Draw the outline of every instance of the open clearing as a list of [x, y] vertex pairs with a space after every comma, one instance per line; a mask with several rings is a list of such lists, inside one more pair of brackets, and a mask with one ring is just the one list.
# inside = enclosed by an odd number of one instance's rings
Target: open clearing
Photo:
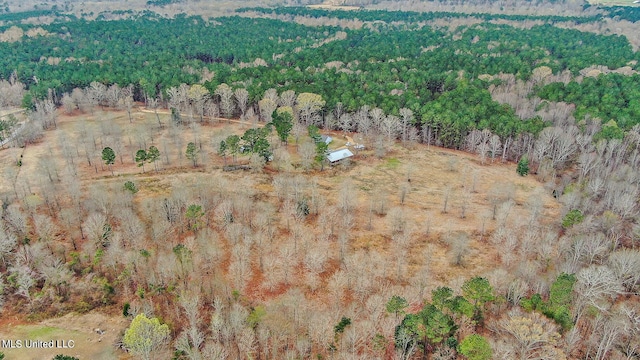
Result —
[[[244, 172], [222, 172], [224, 160], [216, 154], [219, 141], [230, 134], [242, 134], [250, 124], [218, 121], [201, 125], [196, 122], [192, 127], [171, 128], [168, 114], [159, 114], [164, 127], [160, 130], [154, 113], [138, 111], [132, 114], [133, 121], [129, 122], [126, 112], [106, 110], [88, 114], [60, 115], [57, 129], [47, 132], [39, 144], [22, 149], [11, 148], [1, 151], [2, 173], [11, 175], [0, 179], [0, 192], [20, 191], [40, 195], [48, 182], [40, 158], [51, 156], [56, 162], [56, 177], [63, 179], [65, 163], [61, 148], [63, 143], [73, 144], [76, 154], [75, 163], [84, 190], [97, 184], [122, 184], [129, 179], [138, 184], [141, 191], [137, 197], [154, 197], [165, 196], [176, 186], [221, 182], [230, 191], [241, 191], [243, 187], [260, 194], [260, 198], [274, 198], [273, 187], [269, 185], [278, 172], [273, 163], [267, 167], [267, 171], [249, 176]], [[544, 205], [544, 216], [555, 218], [559, 216], [559, 205], [533, 176], [521, 177], [515, 173], [515, 164], [501, 164], [498, 158], [493, 162], [488, 158], [483, 165], [476, 156], [464, 152], [416, 144], [408, 148], [394, 144], [384, 158], [375, 157], [372, 150], [361, 151], [348, 166], [325, 167], [324, 171], [316, 170], [306, 173], [299, 169], [290, 169], [292, 176], [299, 175], [316, 179], [327, 206], [336, 204], [341, 183], [349, 178], [356, 190], [355, 237], [359, 239], [370, 237], [389, 236], [388, 221], [385, 216], [371, 214], [372, 199], [382, 197], [387, 211], [398, 206], [408, 215], [413, 232], [419, 238], [428, 232], [435, 238], [458, 231], [474, 234], [472, 244], [479, 256], [475, 265], [464, 268], [462, 272], [477, 273], [492, 267], [492, 256], [486, 247], [480, 252], [483, 233], [493, 229], [490, 193], [502, 189], [511, 191], [516, 206], [512, 210], [512, 218], [524, 218], [528, 212], [526, 203], [533, 197], [541, 198]], [[162, 161], [158, 161], [159, 172], [155, 172], [151, 164], [145, 165], [145, 173], [134, 161], [135, 151], [155, 144], [160, 149]], [[202, 144], [197, 167], [193, 167], [185, 157], [184, 151], [189, 140]], [[105, 146], [113, 146], [117, 156], [112, 175], [100, 158], [100, 151]], [[341, 133], [332, 133], [335, 139], [330, 148], [344, 146], [345, 140]], [[292, 140], [287, 148], [294, 164], [299, 161], [295, 145]], [[442, 280], [448, 277], [448, 267], [438, 267]], [[361, 246], [376, 246], [376, 242], [363, 241]], [[18, 169], [14, 165], [21, 155], [23, 165]], [[443, 213], [445, 197], [448, 193], [447, 213]], [[238, 156], [238, 163], [247, 163], [247, 157]], [[88, 165], [87, 151], [91, 153], [92, 165]], [[404, 204], [400, 204], [403, 191], [405, 195]], [[85, 150], [94, 145], [90, 143], [95, 143], [95, 150]], [[121, 148], [112, 145], [117, 140]]]
[[[123, 351], [117, 351], [115, 345], [120, 339], [122, 333], [130, 321], [122, 317], [116, 317], [104, 315], [96, 312], [86, 314], [69, 314], [59, 318], [49, 319], [38, 324], [30, 324], [13, 325], [11, 318], [3, 318], [0, 330], [0, 339], [9, 340], [21, 340], [23, 348], [10, 349], [6, 347], [2, 349], [7, 359], [16, 360], [35, 360], [50, 359], [59, 354], [69, 355], [83, 359], [104, 360], [129, 358]], [[26, 348], [25, 340], [34, 341], [39, 340], [47, 342], [53, 340], [60, 348], [49, 349], [39, 348]], [[73, 340], [73, 348], [65, 349], [61, 347], [69, 345]], [[102, 333], [97, 333], [98, 328]]]
[[[377, 240], [390, 238], [388, 217], [370, 212], [372, 200], [377, 199], [384, 203], [387, 211], [395, 207], [400, 208], [407, 216], [417, 243], [423, 246], [450, 233], [463, 231], [472, 235], [473, 263], [452, 273], [446, 264], [446, 258], [441, 259], [443, 266], [433, 267], [442, 281], [455, 277], [481, 273], [493, 267], [494, 257], [490, 248], [482, 244], [484, 232], [490, 232], [494, 225], [490, 193], [500, 190], [511, 191], [515, 205], [510, 214], [511, 219], [525, 218], [528, 213], [527, 204], [532, 198], [542, 199], [545, 218], [559, 217], [560, 206], [533, 176], [521, 177], [516, 174], [514, 164], [487, 159], [483, 165], [476, 156], [463, 152], [417, 144], [408, 148], [395, 144], [383, 158], [375, 157], [372, 150], [361, 151], [347, 166], [341, 165], [304, 173], [301, 169], [290, 169], [290, 176], [298, 175], [316, 179], [327, 206], [336, 204], [341, 184], [348, 178], [356, 189], [355, 224], [353, 236], [360, 247], [385, 247]], [[73, 144], [77, 156], [74, 161], [84, 191], [97, 184], [121, 184], [130, 179], [141, 188], [137, 198], [166, 196], [175, 186], [193, 186], [218, 184], [230, 191], [249, 189], [259, 197], [276, 201], [271, 182], [278, 173], [275, 163], [267, 166], [267, 171], [247, 176], [247, 172], [222, 172], [224, 160], [216, 154], [219, 141], [230, 134], [242, 134], [250, 125], [220, 121], [190, 128], [170, 129], [168, 115], [160, 114], [164, 127], [160, 130], [154, 113], [134, 112], [131, 124], [125, 112], [108, 110], [87, 114], [60, 115], [57, 129], [47, 132], [41, 142], [23, 149], [13, 148], [0, 151], [1, 173], [12, 175], [0, 178], [0, 193], [15, 191], [43, 196], [48, 182], [40, 158], [51, 156], [56, 160], [56, 178], [64, 179], [65, 163], [61, 148], [62, 143]], [[135, 151], [153, 144], [161, 150], [158, 173], [151, 164], [145, 165], [145, 173], [134, 161]], [[117, 156], [112, 175], [99, 157], [103, 146], [112, 146], [115, 137], [120, 137], [122, 149], [115, 149]], [[198, 167], [194, 168], [185, 157], [184, 151], [189, 140], [203, 144]], [[84, 148], [95, 142], [96, 148], [90, 167]], [[294, 164], [299, 160], [292, 140], [287, 149]], [[340, 133], [335, 133], [332, 148], [344, 145], [345, 141]], [[238, 163], [248, 163], [247, 157], [238, 156]], [[448, 193], [447, 213], [443, 212], [445, 197]], [[18, 168], [14, 165], [21, 155], [23, 165]], [[404, 192], [404, 204], [400, 203]]]
[[[88, 197], [96, 186], [111, 189], [121, 188], [126, 180], [134, 181], [140, 190], [134, 197], [142, 210], [146, 201], [165, 198], [177, 188], [248, 194], [251, 198], [280, 207], [273, 180], [279, 176], [304, 178], [315, 181], [325, 209], [337, 209], [342, 188], [348, 183], [354, 198], [353, 226], [349, 234], [349, 253], [393, 259], [393, 214], [404, 216], [411, 251], [406, 256], [407, 267], [387, 270], [404, 279], [419, 277], [428, 262], [428, 292], [440, 285], [460, 283], [471, 277], [489, 273], [500, 266], [500, 249], [496, 249], [488, 242], [488, 234], [497, 224], [492, 218], [494, 194], [503, 194], [514, 201], [508, 215], [511, 222], [522, 222], [529, 217], [531, 201], [540, 200], [542, 207], [542, 225], [560, 217], [560, 205], [533, 176], [519, 177], [514, 164], [488, 159], [483, 164], [478, 157], [462, 152], [417, 144], [390, 144], [384, 157], [375, 157], [372, 144], [364, 140], [366, 148], [347, 163], [308, 171], [302, 170], [294, 140], [286, 146], [290, 164], [269, 163], [263, 171], [222, 171], [226, 161], [216, 154], [220, 140], [231, 134], [242, 134], [251, 123], [216, 121], [173, 127], [167, 114], [160, 114], [161, 128], [154, 113], [133, 111], [131, 123], [126, 112], [103, 109], [91, 114], [60, 115], [57, 128], [46, 132], [40, 143], [21, 148], [11, 148], [0, 151], [0, 188], [0, 194], [11, 193], [45, 199], [54, 186], [63, 186], [75, 171], [84, 197]], [[42, 334], [43, 339], [73, 339], [77, 345], [69, 354], [92, 359], [111, 359], [122, 354], [114, 345], [130, 321], [120, 316], [108, 316], [92, 313], [83, 316], [71, 315], [52, 319], [33, 325], [25, 325], [25, 314], [14, 314], [16, 321], [4, 321], [0, 337], [18, 339]], [[286, 289], [267, 289], [259, 284], [265, 277], [256, 267], [245, 288], [249, 301], [268, 302]], [[451, 266], [448, 240], [460, 233], [465, 233], [469, 241], [464, 266]], [[152, 164], [145, 165], [145, 171], [134, 162], [135, 151], [156, 145], [162, 154], [156, 172]], [[7, 350], [8, 359], [40, 359], [60, 352]], [[112, 146], [116, 152], [116, 161], [111, 172], [102, 162], [100, 155], [103, 146]], [[186, 144], [195, 141], [201, 150], [196, 168], [184, 155]], [[314, 240], [324, 231], [316, 217], [311, 216], [304, 221], [305, 229], [312, 229]], [[290, 246], [290, 236], [278, 236], [271, 241], [274, 249]], [[306, 296], [322, 303], [328, 303], [326, 292], [305, 291]], [[330, 148], [342, 147], [348, 139], [339, 132], [330, 132], [335, 139]], [[305, 278], [294, 273], [290, 286], [306, 289]], [[277, 220], [282, 233], [288, 233], [290, 219], [283, 215]], [[330, 261], [326, 272], [320, 280], [324, 287], [328, 277], [338, 266]], [[338, 245], [333, 241], [327, 245], [328, 252], [338, 253]], [[247, 157], [238, 155], [238, 164], [249, 164]], [[107, 331], [102, 337], [95, 332], [95, 327]], [[63, 246], [70, 247], [68, 239], [62, 238]], [[15, 166], [18, 159], [22, 159], [22, 167]], [[271, 144], [280, 143], [273, 137]], [[335, 222], [341, 221], [336, 213]]]

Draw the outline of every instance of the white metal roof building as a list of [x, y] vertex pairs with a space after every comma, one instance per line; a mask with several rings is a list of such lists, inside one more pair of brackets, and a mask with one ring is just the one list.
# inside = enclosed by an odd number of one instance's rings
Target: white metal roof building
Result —
[[333, 163], [353, 156], [354, 154], [348, 149], [342, 149], [340, 150], [334, 151], [327, 154], [327, 160], [331, 163]]
[[321, 141], [327, 144], [327, 145], [331, 143], [333, 140], [331, 136], [325, 135], [321, 135]]

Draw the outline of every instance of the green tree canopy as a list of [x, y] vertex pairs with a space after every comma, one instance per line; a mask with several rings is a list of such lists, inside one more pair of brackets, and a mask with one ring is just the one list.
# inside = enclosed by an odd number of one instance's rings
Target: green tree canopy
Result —
[[136, 153], [135, 157], [135, 161], [136, 161], [138, 167], [142, 167], [143, 169], [143, 174], [144, 172], [144, 163], [147, 162], [148, 158], [148, 154], [146, 150], [142, 149], [139, 149]]
[[116, 155], [112, 148], [108, 147], [104, 147], [102, 151], [102, 159], [107, 166], [108, 166], [111, 171], [113, 176], [113, 170], [111, 170], [111, 166], [115, 163]]
[[263, 157], [267, 161], [271, 161], [271, 146], [267, 139], [270, 132], [270, 126], [266, 126], [263, 128], [254, 128], [246, 130], [241, 138], [243, 141], [242, 147], [244, 152], [248, 152], [257, 154]]
[[156, 162], [160, 157], [160, 152], [157, 147], [152, 145], [153, 146], [150, 146], [147, 152], [146, 157], [147, 162], [155, 164], [154, 165], [154, 167], [157, 172], [157, 166]]
[[473, 305], [475, 310], [474, 313], [474, 320], [480, 323], [483, 321], [483, 310], [486, 303], [495, 299], [492, 288], [488, 280], [482, 277], [475, 277], [468, 280], [463, 284], [462, 289], [464, 297], [470, 301]]
[[529, 172], [529, 162], [528, 158], [526, 155], [522, 156], [518, 162], [516, 171], [518, 175], [523, 176], [527, 176]]
[[465, 356], [469, 360], [489, 360], [493, 357], [493, 352], [491, 347], [488, 341], [483, 336], [476, 334], [472, 334], [463, 339], [458, 348], [460, 353]]
[[141, 313], [136, 316], [132, 321], [129, 327], [125, 332], [123, 339], [123, 344], [125, 348], [135, 355], [147, 360], [151, 359], [151, 353], [166, 342], [170, 333], [168, 325], [160, 323], [159, 319], [155, 318], [148, 319], [145, 314]]
[[406, 299], [402, 297], [395, 295], [390, 298], [390, 299], [386, 304], [386, 310], [388, 313], [392, 313], [396, 315], [396, 317], [401, 314], [404, 314], [404, 311], [408, 305], [408, 303]]
[[205, 214], [203, 210], [201, 205], [191, 204], [187, 209], [185, 215], [187, 219], [189, 228], [194, 231], [198, 229], [202, 226], [201, 219]]
[[232, 135], [228, 136], [225, 142], [226, 144], [226, 148], [232, 156], [235, 163], [236, 156], [240, 151], [240, 144], [241, 138], [237, 135]]
[[198, 155], [199, 151], [194, 142], [189, 142], [187, 146], [186, 153], [186, 155], [187, 159], [191, 160], [193, 164], [193, 168], [197, 166]]
[[282, 143], [287, 143], [287, 140], [293, 126], [293, 119], [290, 113], [285, 111], [280, 112], [275, 110], [272, 115], [272, 122], [278, 135], [278, 136]]
[[453, 335], [457, 328], [452, 318], [438, 309], [432, 304], [426, 304], [420, 312], [416, 314], [407, 314], [395, 331], [396, 346], [406, 346], [411, 345], [404, 340], [403, 336], [410, 336], [423, 350], [425, 358], [434, 347]]

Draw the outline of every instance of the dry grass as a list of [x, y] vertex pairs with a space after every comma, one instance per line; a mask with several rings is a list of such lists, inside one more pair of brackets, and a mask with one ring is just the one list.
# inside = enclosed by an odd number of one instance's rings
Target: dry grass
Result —
[[[425, 292], [445, 284], [454, 288], [460, 280], [487, 273], [499, 267], [499, 251], [486, 240], [495, 223], [491, 218], [492, 205], [489, 194], [497, 188], [512, 188], [514, 205], [509, 215], [512, 219], [527, 218], [529, 197], [538, 196], [543, 200], [543, 223], [558, 218], [559, 205], [535, 178], [517, 176], [514, 164], [481, 163], [477, 157], [466, 153], [421, 145], [404, 147], [396, 143], [383, 158], [374, 157], [373, 150], [361, 151], [350, 163], [304, 172], [296, 163], [285, 177], [303, 176], [308, 182], [316, 178], [319, 196], [326, 201], [320, 213], [336, 212], [335, 223], [341, 222], [342, 214], [337, 210], [344, 181], [350, 182], [354, 201], [353, 222], [347, 241], [347, 261], [356, 261], [355, 266], [376, 267], [399, 293], [410, 292], [416, 278], [425, 277]], [[244, 279], [244, 294], [251, 303], [279, 302], [295, 291], [301, 291], [308, 306], [326, 311], [337, 302], [327, 290], [332, 277], [346, 267], [339, 262], [339, 243], [332, 237], [327, 244], [319, 242], [323, 229], [318, 216], [312, 215], [298, 223], [287, 214], [275, 193], [274, 178], [282, 174], [270, 163], [263, 172], [222, 172], [223, 159], [216, 154], [216, 140], [231, 134], [242, 134], [249, 125], [233, 122], [214, 122], [201, 126], [198, 131], [204, 157], [196, 169], [183, 155], [187, 144], [195, 135], [186, 127], [171, 135], [168, 114], [160, 115], [165, 128], [159, 129], [154, 113], [135, 111], [133, 123], [129, 122], [126, 112], [106, 110], [88, 114], [60, 115], [57, 129], [47, 131], [40, 142], [23, 149], [10, 148], [0, 151], [0, 172], [4, 174], [18, 170], [16, 185], [20, 196], [31, 194], [43, 197], [49, 181], [39, 165], [42, 157], [54, 158], [61, 181], [56, 184], [64, 190], [66, 165], [61, 146], [63, 142], [78, 145], [77, 171], [84, 194], [96, 184], [119, 187], [127, 180], [134, 181], [140, 190], [135, 197], [139, 211], [145, 212], [143, 204], [148, 200], [165, 198], [178, 187], [225, 194], [225, 198], [241, 197], [254, 202], [254, 206], [272, 206], [277, 212], [277, 232], [262, 249], [251, 253], [249, 276]], [[260, 256], [277, 256], [282, 249], [293, 248], [292, 233], [297, 225], [305, 232], [301, 239], [294, 256], [304, 256], [304, 251], [318, 247], [327, 254], [326, 263], [316, 279], [316, 286], [310, 285], [301, 259], [296, 259], [289, 268], [290, 281], [275, 284], [272, 288], [265, 286], [267, 276], [258, 265]], [[113, 143], [113, 137], [99, 137], [106, 124], [121, 132], [123, 163], [118, 157], [111, 173], [105, 166], [88, 166], [79, 130], [96, 134], [96, 152]], [[169, 164], [162, 164], [157, 172], [148, 164], [144, 174], [133, 160], [141, 134], [147, 134], [147, 147], [154, 143], [159, 149], [164, 160], [163, 142], [168, 142]], [[391, 224], [392, 213], [403, 213], [406, 222], [407, 252], [402, 266], [398, 262], [398, 248]], [[469, 251], [462, 266], [451, 266], [448, 240], [462, 233], [467, 234]], [[230, 271], [232, 245], [226, 241], [218, 241], [221, 257], [217, 265], [228, 279], [234, 278]], [[358, 295], [346, 288], [341, 303], [345, 308], [354, 304]], [[14, 192], [10, 177], [3, 175], [0, 179], [0, 192]], [[375, 214], [370, 211], [372, 203], [384, 203], [386, 213]], [[299, 162], [295, 144], [290, 144], [287, 148], [293, 163]], [[76, 319], [69, 319], [63, 331], [79, 331]], [[335, 132], [332, 147], [342, 146], [345, 141], [341, 134]], [[177, 237], [165, 246], [169, 249], [186, 239]], [[449, 192], [448, 212], [443, 212], [444, 195]], [[13, 164], [22, 153], [23, 166], [18, 168]], [[461, 216], [463, 203], [467, 203], [465, 217]], [[248, 163], [246, 157], [239, 157], [238, 163]], [[410, 302], [423, 300], [410, 295]], [[400, 196], [404, 188], [404, 203]], [[86, 358], [100, 358], [90, 354]], [[174, 145], [175, 138], [181, 146]], [[40, 324], [55, 327], [59, 325]]]
[[[18, 325], [6, 324], [0, 330], [0, 339], [19, 340], [23, 341], [23, 348], [19, 349], [2, 348], [7, 359], [17, 360], [50, 359], [59, 354], [63, 354], [85, 359], [105, 360], [130, 358], [123, 352], [115, 350], [113, 345], [120, 340], [122, 333], [130, 321], [123, 317], [110, 316], [93, 312], [83, 315], [71, 314], [58, 318], [50, 319], [35, 325]], [[49, 349], [27, 349], [24, 344], [24, 340], [63, 341], [66, 345], [70, 339], [74, 342], [74, 347], [70, 349], [59, 348]], [[103, 330], [103, 334], [96, 333], [96, 329]], [[58, 342], [59, 346], [64, 343]]]
[[[367, 229], [371, 199], [383, 195], [387, 210], [402, 206], [412, 231], [417, 237], [429, 228], [431, 235], [462, 231], [473, 234], [481, 234], [484, 222], [486, 232], [491, 230], [493, 222], [486, 219], [493, 209], [487, 195], [494, 187], [509, 184], [515, 189], [513, 217], [524, 217], [528, 212], [526, 205], [528, 198], [534, 194], [542, 194], [547, 218], [557, 217], [560, 207], [533, 176], [521, 177], [515, 173], [515, 164], [501, 164], [497, 159], [493, 164], [488, 159], [484, 165], [473, 155], [457, 151], [420, 145], [411, 150], [395, 144], [385, 158], [379, 160], [368, 150], [357, 155], [348, 168], [342, 166], [328, 167], [323, 172], [317, 171], [306, 174], [299, 169], [293, 172], [318, 179], [321, 195], [327, 200], [328, 206], [336, 203], [341, 183], [347, 179], [351, 180], [356, 191], [356, 227], [352, 236], [367, 244], [367, 237], [379, 238], [380, 234], [390, 237], [386, 217], [374, 214], [372, 230]], [[48, 156], [55, 158], [60, 178], [64, 176], [65, 161], [59, 145], [62, 140], [79, 146], [80, 155], [75, 160], [84, 189], [93, 182], [120, 183], [130, 179], [137, 183], [143, 196], [164, 196], [178, 183], [198, 183], [218, 176], [224, 183], [236, 185], [231, 190], [238, 189], [238, 185], [269, 198], [273, 198], [271, 179], [275, 171], [248, 176], [246, 172], [222, 172], [223, 159], [216, 154], [217, 143], [212, 145], [212, 139], [234, 133], [241, 134], [248, 126], [243, 124], [218, 122], [200, 127], [198, 137], [203, 145], [204, 162], [195, 169], [183, 154], [187, 144], [194, 137], [191, 130], [183, 129], [180, 135], [182, 148], [178, 149], [173, 144], [167, 126], [159, 132], [154, 114], [140, 112], [134, 113], [134, 122], [130, 124], [125, 112], [111, 111], [96, 111], [95, 115], [77, 114], [71, 116], [61, 115], [57, 129], [46, 132], [40, 143], [23, 149], [10, 148], [0, 151], [2, 173], [10, 173], [6, 168], [18, 169], [17, 187], [29, 185], [30, 193], [39, 193], [39, 184], [43, 174], [38, 159]], [[121, 164], [119, 153], [113, 166], [114, 176], [103, 164], [89, 166], [81, 148], [78, 129], [84, 127], [98, 137], [105, 122], [115, 123], [121, 129], [124, 148]], [[152, 127], [153, 141], [147, 138], [147, 146], [156, 145], [161, 151], [160, 172], [155, 172], [150, 164], [145, 166], [145, 174], [132, 159], [138, 148], [136, 138]], [[0, 180], [0, 192], [13, 192], [9, 177], [3, 176]], [[112, 146], [112, 139], [96, 139], [97, 153], [105, 146]], [[170, 164], [162, 164], [165, 156], [162, 144], [168, 142]], [[345, 144], [341, 134], [334, 134], [333, 148]], [[443, 212], [444, 197], [448, 190], [450, 194], [447, 213]], [[295, 145], [288, 145], [292, 160], [296, 162]], [[400, 194], [403, 188], [407, 188], [404, 204], [400, 204]], [[23, 166], [18, 168], [14, 165], [21, 153]], [[468, 203], [464, 218], [461, 217], [462, 205]], [[167, 115], [161, 115], [164, 124], [170, 123]], [[247, 158], [238, 156], [238, 163], [247, 162]]]

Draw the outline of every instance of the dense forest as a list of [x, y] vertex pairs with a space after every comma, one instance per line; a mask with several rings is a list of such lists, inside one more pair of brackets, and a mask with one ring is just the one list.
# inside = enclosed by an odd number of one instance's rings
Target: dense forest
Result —
[[[0, 309], [34, 319], [96, 309], [117, 309], [132, 322], [119, 345], [139, 358], [236, 359], [636, 359], [640, 358], [640, 251], [636, 248], [640, 232], [640, 176], [640, 55], [625, 36], [580, 30], [605, 21], [636, 21], [636, 11], [612, 6], [581, 16], [550, 16], [444, 12], [332, 11], [295, 7], [239, 9], [233, 16], [210, 18], [182, 14], [171, 18], [149, 11], [123, 11], [100, 14], [93, 21], [54, 9], [0, 15], [0, 106], [25, 108], [24, 120], [11, 114], [0, 119], [0, 140], [6, 160], [0, 227]], [[356, 161], [329, 168], [321, 132], [353, 137], [367, 146]], [[474, 154], [437, 150], [451, 158], [446, 167], [409, 161], [398, 176], [399, 153], [426, 157], [433, 145]], [[508, 166], [514, 170], [506, 179], [478, 178], [479, 171]], [[447, 184], [411, 174], [428, 165], [447, 176]], [[386, 182], [368, 183], [364, 163], [386, 176]], [[459, 277], [434, 276], [442, 263]], [[34, 164], [23, 163], [31, 149], [40, 149]], [[148, 1], [148, 6], [169, 7], [174, 1]], [[492, 265], [473, 263], [472, 257], [482, 258]], [[456, 156], [467, 160], [461, 170]], [[43, 23], [25, 20], [48, 17]]]
[[[5, 79], [15, 71], [19, 80], [27, 86], [33, 98], [44, 98], [51, 88], [58, 94], [85, 87], [96, 81], [107, 85], [134, 86], [134, 98], [139, 101], [158, 96], [165, 98], [167, 89], [186, 83], [203, 82], [211, 94], [222, 83], [248, 89], [250, 103], [256, 103], [268, 88], [320, 94], [327, 103], [327, 110], [332, 110], [339, 103], [350, 113], [365, 105], [379, 107], [386, 113], [398, 115], [401, 108], [409, 108], [415, 115], [414, 122], [436, 127], [442, 122], [460, 121], [459, 133], [438, 140], [448, 146], [460, 147], [464, 136], [472, 129], [489, 129], [505, 139], [523, 132], [538, 133], [543, 123], [534, 117], [520, 120], [509, 109], [442, 115], [443, 119], [434, 119], [432, 108], [443, 93], [450, 108], [467, 112], [470, 107], [454, 105], [472, 98], [482, 102], [484, 109], [499, 109], [489, 98], [488, 82], [478, 80], [479, 75], [514, 74], [520, 79], [528, 80], [536, 67], [547, 66], [556, 74], [567, 70], [576, 75], [582, 69], [595, 65], [616, 69], [638, 61], [625, 37], [597, 35], [553, 26], [555, 18], [545, 19], [549, 23], [522, 29], [510, 25], [490, 23], [501, 16], [483, 15], [484, 23], [464, 25], [450, 31], [417, 25], [415, 21], [452, 18], [450, 13], [434, 13], [424, 16], [408, 13], [386, 13], [377, 11], [360, 13], [356, 16], [374, 22], [359, 29], [342, 29], [338, 27], [309, 27], [289, 22], [238, 17], [218, 18], [213, 23], [196, 17], [161, 18], [148, 13], [133, 16], [129, 20], [107, 21], [69, 20], [41, 27], [45, 34], [6, 44], [1, 61]], [[287, 9], [289, 13], [318, 16], [319, 10]], [[633, 93], [619, 111], [633, 105]], [[206, 79], [201, 75], [204, 69], [216, 76]], [[627, 128], [635, 125], [632, 117], [624, 122]], [[452, 91], [464, 83], [465, 90]], [[630, 77], [631, 84], [637, 84], [637, 77]], [[344, 12], [331, 15], [344, 18]], [[399, 25], [389, 22], [409, 21]]]

